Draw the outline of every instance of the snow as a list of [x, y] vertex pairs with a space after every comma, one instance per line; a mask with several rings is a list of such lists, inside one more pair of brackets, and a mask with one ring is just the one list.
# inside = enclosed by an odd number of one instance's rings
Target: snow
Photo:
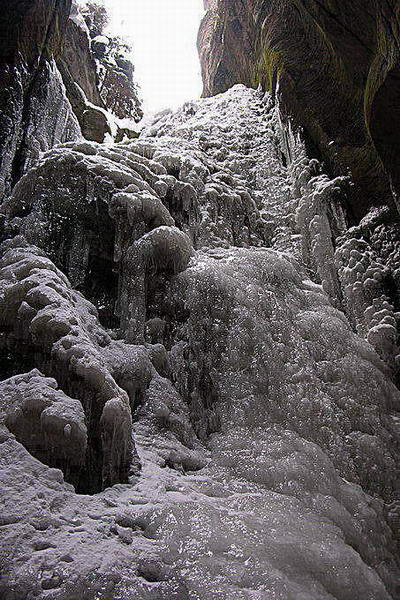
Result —
[[[139, 139], [110, 146], [76, 141], [49, 151], [17, 185], [12, 198], [3, 207], [9, 229], [20, 234], [3, 243], [0, 276], [0, 323], [9, 333], [8, 351], [24, 366], [23, 348], [31, 348], [38, 368], [0, 383], [4, 398], [13, 397], [34, 378], [40, 394], [50, 394], [43, 428], [62, 427], [57, 457], [45, 448], [40, 455], [12, 423], [21, 422], [21, 398], [1, 403], [1, 477], [5, 483], [2, 550], [9, 575], [0, 590], [19, 598], [85, 599], [230, 600], [392, 600], [398, 580], [393, 531], [398, 515], [396, 480], [399, 392], [391, 378], [391, 360], [396, 349], [391, 331], [398, 316], [379, 288], [384, 266], [354, 231], [346, 231], [334, 198], [343, 181], [327, 179], [317, 162], [306, 159], [300, 140], [291, 137], [293, 163], [283, 166], [281, 123], [269, 96], [237, 85], [224, 95], [187, 104], [175, 113], [165, 112], [147, 124]], [[90, 449], [81, 468], [70, 469], [71, 439], [79, 431]], [[331, 241], [331, 213], [342, 236], [336, 248]], [[108, 306], [118, 324], [111, 326], [100, 311]]]

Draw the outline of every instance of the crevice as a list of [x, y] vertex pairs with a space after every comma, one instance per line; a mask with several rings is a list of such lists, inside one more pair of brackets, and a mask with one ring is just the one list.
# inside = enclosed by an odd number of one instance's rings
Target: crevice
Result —
[[119, 273], [117, 272], [115, 263], [110, 258], [91, 252], [89, 254], [86, 276], [82, 289], [77, 289], [94, 304], [98, 311], [100, 324], [107, 329], [117, 329], [120, 325], [120, 320], [116, 313], [116, 306], [118, 298], [118, 289]]
[[115, 238], [115, 225], [106, 210], [98, 210], [96, 218], [92, 213], [78, 223], [73, 219], [69, 222], [65, 222], [62, 217], [49, 212], [47, 218], [51, 224], [50, 229], [51, 234], [47, 243], [49, 256], [61, 270], [67, 274], [73, 287], [83, 294], [97, 308], [100, 322], [106, 329], [117, 329], [119, 325], [119, 318], [116, 313], [116, 308], [118, 297], [118, 282], [119, 278], [118, 267], [114, 260]]
[[22, 373], [28, 372], [36, 368], [35, 353], [34, 348], [26, 347], [23, 353], [15, 353], [11, 346], [4, 341], [8, 334], [3, 332], [4, 333], [0, 333], [0, 382]]

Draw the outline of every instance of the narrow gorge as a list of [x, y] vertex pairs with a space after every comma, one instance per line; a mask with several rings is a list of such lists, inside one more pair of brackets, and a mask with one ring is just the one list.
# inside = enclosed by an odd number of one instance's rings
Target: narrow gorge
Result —
[[121, 42], [104, 32], [74, 0], [4, 0], [0, 40], [0, 536], [0, 600], [396, 600], [400, 598], [399, 522], [400, 340], [400, 176], [400, 2], [393, 0], [207, 0], [198, 38], [205, 97], [141, 120], [143, 115], [133, 67]]

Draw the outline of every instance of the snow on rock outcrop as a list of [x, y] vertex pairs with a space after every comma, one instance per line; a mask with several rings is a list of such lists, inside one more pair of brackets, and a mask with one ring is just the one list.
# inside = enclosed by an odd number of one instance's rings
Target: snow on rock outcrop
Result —
[[348, 221], [351, 216], [347, 209], [347, 191], [352, 182], [350, 177], [337, 177], [331, 180], [321, 172], [321, 165], [316, 159], [309, 160], [296, 140], [291, 139], [289, 145], [290, 164], [289, 168], [295, 202], [296, 223], [301, 234], [302, 261], [310, 268], [329, 296], [334, 306], [343, 310], [349, 319], [355, 331], [367, 340], [390, 368], [392, 379], [400, 385], [400, 350], [399, 346], [400, 316], [398, 303], [400, 251], [400, 227], [387, 208], [374, 208], [355, 226], [349, 227]]
[[38, 456], [49, 457], [55, 464], [64, 466], [68, 464], [68, 468], [80, 468], [84, 461], [87, 445], [87, 431], [83, 408], [79, 401], [67, 397], [61, 390], [57, 390], [57, 382], [52, 379], [44, 378], [36, 368], [30, 373], [13, 377], [0, 384], [1, 397], [4, 404], [2, 408], [3, 416], [2, 420], [8, 428], [17, 438], [21, 440], [25, 447]]
[[[131, 418], [128, 396], [116, 383], [104, 363], [104, 357], [99, 349], [112, 343], [108, 335], [96, 326], [96, 309], [78, 293], [73, 290], [64, 275], [36, 247], [26, 247], [26, 242], [15, 238], [10, 244], [4, 243], [1, 265], [2, 277], [0, 303], [1, 307], [2, 351], [9, 356], [9, 360], [15, 367], [27, 360], [33, 360], [42, 370], [52, 374], [58, 383], [79, 398], [73, 401], [60, 400], [66, 408], [72, 401], [79, 407], [84, 406], [89, 430], [89, 443], [86, 461], [82, 455], [80, 461], [86, 470], [86, 491], [95, 491], [126, 478], [132, 461]], [[46, 436], [46, 411], [36, 417], [42, 421], [41, 428]], [[78, 471], [78, 475], [71, 480], [79, 487], [83, 476]], [[75, 424], [66, 415], [67, 430]], [[54, 442], [50, 445], [49, 454], [51, 463]], [[66, 457], [65, 469], [69, 471], [69, 461]], [[67, 434], [66, 445], [73, 443]], [[26, 426], [35, 430], [35, 422]], [[35, 445], [32, 454], [36, 455], [37, 449]], [[38, 413], [38, 408], [33, 407], [32, 411]], [[18, 385], [13, 377], [13, 386]], [[64, 466], [61, 460], [58, 466]]]
[[394, 526], [398, 520], [397, 467], [400, 393], [393, 382], [391, 332], [397, 315], [380, 288], [382, 265], [346, 225], [335, 196], [343, 181], [330, 181], [305, 157], [298, 141], [292, 140], [290, 165], [277, 112], [268, 97], [238, 85], [223, 95], [185, 105], [177, 112], [158, 115], [137, 140], [106, 147], [96, 143], [72, 142], [50, 151], [23, 177], [1, 209], [6, 216], [0, 269], [1, 477], [5, 490], [1, 515], [3, 577], [0, 590], [6, 599], [99, 600], [138, 598], [145, 600], [299, 600], [389, 600], [396, 597], [399, 574]]

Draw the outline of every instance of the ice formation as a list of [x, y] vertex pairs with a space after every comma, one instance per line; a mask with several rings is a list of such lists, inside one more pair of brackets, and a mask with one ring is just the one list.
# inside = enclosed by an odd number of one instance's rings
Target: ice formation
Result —
[[[0, 385], [1, 478], [5, 491], [1, 520], [2, 572], [0, 592], [6, 600], [127, 600], [391, 600], [399, 593], [395, 527], [398, 522], [398, 416], [400, 393], [395, 384], [397, 348], [395, 330], [398, 317], [384, 287], [391, 268], [362, 237], [369, 220], [349, 229], [337, 198], [347, 181], [324, 176], [317, 161], [308, 160], [299, 139], [282, 131], [277, 109], [269, 95], [237, 85], [224, 94], [184, 105], [179, 111], [159, 114], [137, 140], [107, 146], [85, 141], [69, 142], [47, 152], [21, 180], [2, 207], [5, 217], [0, 276], [0, 316], [3, 375]], [[388, 256], [398, 251], [389, 231], [377, 229]]]

